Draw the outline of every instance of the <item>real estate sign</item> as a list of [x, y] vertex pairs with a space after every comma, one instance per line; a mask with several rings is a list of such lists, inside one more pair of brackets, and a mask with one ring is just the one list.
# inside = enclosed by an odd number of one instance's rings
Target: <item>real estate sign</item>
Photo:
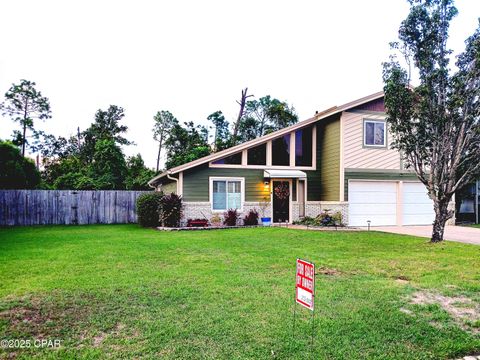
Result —
[[295, 299], [297, 303], [313, 311], [314, 309], [314, 300], [315, 278], [315, 265], [312, 263], [301, 259], [297, 259], [296, 264], [296, 294]]

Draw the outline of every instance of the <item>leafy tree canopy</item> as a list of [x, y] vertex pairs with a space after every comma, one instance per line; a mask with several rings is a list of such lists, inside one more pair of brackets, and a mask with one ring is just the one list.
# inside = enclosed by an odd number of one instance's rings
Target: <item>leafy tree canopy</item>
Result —
[[40, 184], [40, 175], [33, 161], [22, 156], [19, 149], [10, 142], [4, 141], [0, 141], [0, 189], [32, 189], [37, 188]]
[[246, 102], [245, 113], [239, 125], [239, 137], [242, 142], [250, 140], [281, 129], [297, 123], [298, 117], [293, 107], [291, 107], [286, 103], [268, 95], [256, 100], [250, 100]]
[[19, 84], [12, 84], [11, 88], [5, 93], [5, 101], [0, 104], [0, 109], [4, 115], [8, 115], [16, 122], [20, 124], [22, 131], [15, 130], [13, 136], [16, 145], [22, 146], [22, 156], [25, 156], [25, 148], [28, 143], [26, 134], [27, 130], [34, 131], [34, 120], [37, 119], [45, 120], [51, 117], [51, 112], [48, 98], [44, 97], [41, 92], [36, 90], [36, 83], [34, 82], [22, 79]]
[[167, 156], [166, 167], [171, 168], [210, 154], [210, 147], [208, 143], [208, 130], [204, 126], [196, 125], [191, 121], [189, 122], [184, 122], [183, 126], [179, 124], [175, 124], [170, 131], [170, 135], [166, 142]]

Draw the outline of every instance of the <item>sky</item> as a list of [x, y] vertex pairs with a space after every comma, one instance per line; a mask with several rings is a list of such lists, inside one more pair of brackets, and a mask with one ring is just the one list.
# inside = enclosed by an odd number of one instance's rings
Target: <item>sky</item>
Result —
[[[408, 3], [404, 0], [367, 0], [303, 1], [263, 0], [224, 1], [202, 0], [153, 1], [85, 0], [80, 1], [24, 0], [11, 1], [0, 0], [0, 102], [11, 84], [23, 79], [35, 81], [38, 89], [50, 100], [53, 118], [36, 124], [37, 128], [56, 135], [69, 136], [88, 127], [94, 119], [95, 112], [112, 104], [124, 107], [126, 115], [123, 122], [129, 129], [126, 137], [137, 144], [123, 148], [129, 156], [140, 152], [148, 167], [155, 167], [157, 147], [152, 137], [153, 115], [160, 110], [169, 110], [181, 121], [192, 121], [206, 125], [208, 115], [221, 109], [231, 123], [236, 118], [241, 89], [248, 87], [248, 93], [258, 98], [268, 94], [294, 106], [301, 121], [318, 112], [382, 90], [381, 64], [388, 59], [390, 52], [388, 43], [397, 39], [398, 26], [408, 13]], [[449, 46], [456, 54], [464, 49], [464, 40], [475, 31], [480, 13], [480, 0], [456, 0], [459, 15], [451, 23]], [[0, 138], [8, 138], [17, 126], [9, 118], [0, 116]]]

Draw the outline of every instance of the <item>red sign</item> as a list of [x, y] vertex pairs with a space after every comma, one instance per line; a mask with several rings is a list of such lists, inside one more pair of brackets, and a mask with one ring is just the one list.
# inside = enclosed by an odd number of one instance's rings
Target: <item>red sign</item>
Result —
[[296, 296], [295, 298], [297, 303], [313, 311], [314, 309], [314, 300], [315, 278], [315, 264], [299, 259], [297, 259], [296, 264]]

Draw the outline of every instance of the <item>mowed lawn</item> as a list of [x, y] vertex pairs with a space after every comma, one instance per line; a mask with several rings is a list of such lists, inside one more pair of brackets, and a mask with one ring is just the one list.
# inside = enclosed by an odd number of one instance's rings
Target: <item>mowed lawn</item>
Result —
[[[132, 225], [100, 226], [67, 226], [0, 229], [0, 339], [61, 339], [61, 348], [0, 349], [0, 357], [38, 358], [169, 358], [332, 359], [445, 359], [480, 353], [480, 322], [477, 318], [480, 301], [480, 247], [449, 242], [434, 246], [419, 238], [373, 232], [323, 232], [268, 228], [181, 232], [161, 232]], [[295, 261], [297, 257], [314, 261], [317, 267], [316, 304], [313, 349], [311, 343], [312, 325], [310, 311], [297, 307], [296, 329], [293, 334], [293, 313]], [[445, 304], [465, 311], [456, 317], [445, 308]]]

